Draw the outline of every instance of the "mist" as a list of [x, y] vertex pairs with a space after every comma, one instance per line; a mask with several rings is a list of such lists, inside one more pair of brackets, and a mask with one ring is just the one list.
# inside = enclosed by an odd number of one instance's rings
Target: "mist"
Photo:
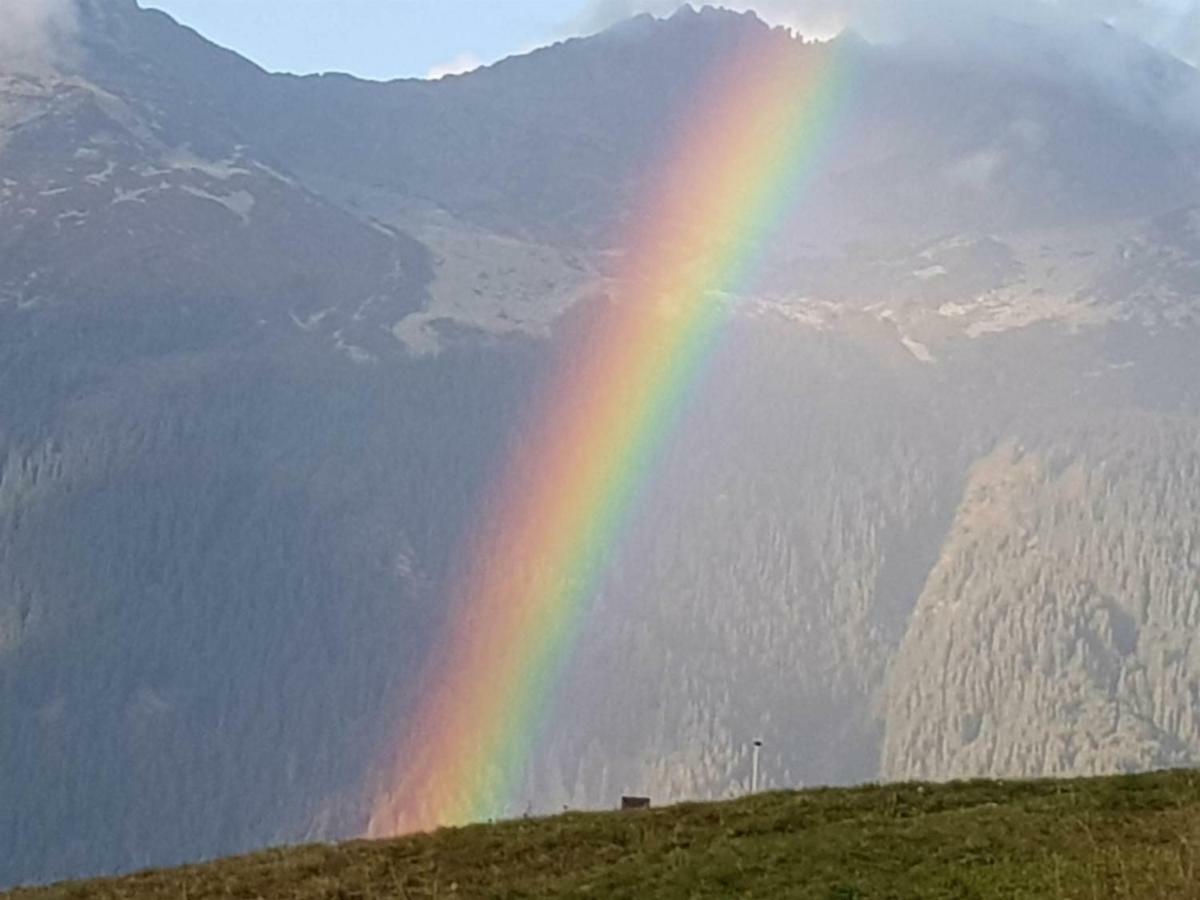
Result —
[[[752, 10], [769, 23], [786, 26], [809, 38], [828, 39], [850, 29], [873, 44], [895, 47], [897, 52], [953, 59], [968, 66], [1004, 66], [1097, 95], [1124, 108], [1132, 117], [1152, 126], [1200, 131], [1200, 80], [1195, 71], [1200, 55], [1200, 0], [730, 0], [717, 4], [738, 11]], [[590, 0], [572, 24], [579, 32], [597, 31], [635, 14], [671, 15], [681, 4], [675, 0]]]
[[[731, 0], [718, 4], [734, 10], [753, 10], [772, 23], [787, 25], [810, 37], [830, 37], [850, 27], [872, 42], [891, 43], [938, 35], [956, 35], [979, 28], [990, 20], [1000, 19], [1044, 27], [1058, 25], [1105, 24], [1194, 65], [1200, 60], [1200, 0]], [[680, 5], [676, 0], [591, 0], [574, 22], [581, 31], [597, 31], [638, 13], [668, 14]]]
[[36, 70], [51, 66], [66, 50], [77, 26], [75, 0], [0, 0], [0, 68], [20, 70]]

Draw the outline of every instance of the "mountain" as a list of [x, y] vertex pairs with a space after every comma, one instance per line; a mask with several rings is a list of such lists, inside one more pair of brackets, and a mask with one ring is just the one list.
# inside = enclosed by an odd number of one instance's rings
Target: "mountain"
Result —
[[1200, 763], [1197, 563], [1200, 234], [1195, 70], [1101, 28], [1084, 34], [989, 28], [989, 53], [970, 55], [926, 41], [877, 47], [852, 35], [808, 45], [750, 15], [687, 9], [667, 19], [644, 18], [437, 83], [272, 75], [132, 0], [76, 0], [77, 36], [54, 60], [0, 63], [0, 722], [0, 884], [132, 870], [285, 843], [361, 835], [391, 742], [420, 696], [422, 666], [444, 622], [458, 550], [562, 343], [610, 293], [665, 155], [707, 77], [748, 48], [837, 57], [846, 77], [802, 202], [764, 248], [760, 278], [723, 302], [730, 322], [605, 578], [513, 812], [608, 806], [624, 791], [672, 799], [725, 797], [748, 786], [750, 739], [763, 738], [763, 777], [774, 787], [901, 778], [1104, 773]]

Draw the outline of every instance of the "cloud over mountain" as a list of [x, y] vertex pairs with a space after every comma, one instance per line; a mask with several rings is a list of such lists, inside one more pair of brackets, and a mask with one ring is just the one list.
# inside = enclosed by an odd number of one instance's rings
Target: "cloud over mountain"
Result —
[[[1083, 20], [1101, 21], [1194, 64], [1200, 59], [1200, 3], [1195, 0], [732, 0], [721, 5], [740, 10], [752, 9], [768, 20], [792, 26], [810, 36], [828, 36], [851, 27], [873, 40], [888, 42], [930, 34], [943, 34], [977, 27], [980, 22], [999, 18], [1042, 25], [1056, 20], [1077, 22]], [[591, 0], [574, 22], [582, 30], [598, 30], [636, 13], [668, 14], [680, 5], [676, 0]]]
[[63, 52], [76, 28], [76, 8], [73, 0], [0, 0], [0, 58], [4, 67], [20, 69], [38, 68], [47, 64]]
[[[738, 11], [753, 11], [769, 23], [787, 26], [809, 38], [828, 39], [850, 29], [874, 44], [895, 47], [898, 53], [977, 67], [993, 66], [1026, 72], [1036, 78], [1116, 103], [1145, 123], [1200, 132], [1200, 92], [1184, 66], [1195, 66], [1200, 57], [1200, 0], [730, 0], [719, 5]], [[590, 0], [571, 25], [582, 32], [599, 30], [637, 13], [669, 16], [682, 5], [676, 0]]]

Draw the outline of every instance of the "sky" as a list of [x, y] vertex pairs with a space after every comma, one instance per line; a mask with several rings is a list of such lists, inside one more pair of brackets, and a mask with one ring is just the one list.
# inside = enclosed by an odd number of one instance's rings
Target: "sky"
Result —
[[[270, 70], [296, 72], [347, 71], [366, 78], [431, 77], [462, 71], [574, 35], [589, 33], [641, 11], [666, 15], [683, 0], [141, 0], [142, 5], [160, 7], [216, 42], [247, 56]], [[827, 37], [849, 24], [876, 40], [902, 36], [904, 31], [943, 27], [947, 21], [989, 12], [1034, 19], [1051, 15], [1103, 20], [1194, 63], [1200, 60], [1200, 0], [723, 0], [722, 4], [737, 9], [755, 8], [769, 22], [792, 25], [810, 36]]]
[[572, 32], [584, 0], [141, 0], [141, 5], [160, 8], [217, 43], [237, 51], [270, 70], [297, 72], [347, 71], [366, 78], [423, 77], [469, 68], [561, 39]]

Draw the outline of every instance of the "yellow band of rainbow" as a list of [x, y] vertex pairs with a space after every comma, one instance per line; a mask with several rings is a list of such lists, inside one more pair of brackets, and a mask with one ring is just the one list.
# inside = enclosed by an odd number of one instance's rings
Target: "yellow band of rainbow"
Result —
[[592, 317], [581, 338], [564, 354], [519, 446], [489, 497], [452, 595], [452, 622], [426, 669], [425, 694], [387, 757], [385, 782], [375, 794], [369, 836], [384, 836], [500, 817], [511, 809], [563, 666], [609, 555], [720, 331], [726, 308], [715, 296], [742, 287], [772, 230], [793, 209], [829, 132], [846, 81], [837, 44], [813, 45], [776, 30], [765, 41], [760, 34], [713, 67], [707, 82], [697, 86], [696, 102], [667, 151], [658, 183], [624, 244], [631, 249], [616, 279], [617, 296]]

